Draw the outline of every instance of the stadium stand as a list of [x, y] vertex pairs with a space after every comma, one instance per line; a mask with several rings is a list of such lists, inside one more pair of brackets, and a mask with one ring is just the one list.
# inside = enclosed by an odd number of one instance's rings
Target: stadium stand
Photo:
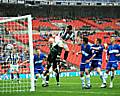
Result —
[[[40, 18], [36, 18], [38, 19], [36, 20], [31, 21], [33, 22], [32, 28], [33, 26], [33, 30], [38, 30], [39, 27], [48, 27], [53, 30], [60, 30], [60, 28], [52, 24], [56, 23], [60, 23], [68, 25], [72, 25], [76, 30], [80, 29], [82, 26], [89, 25], [93, 27], [93, 29], [96, 28], [102, 31], [103, 30], [106, 28], [104, 27], [112, 26], [110, 27], [114, 30], [115, 29], [120, 29], [114, 24], [117, 24], [115, 23], [119, 21], [119, 19], [115, 19], [107, 18], [102, 19], [102, 21], [106, 20], [110, 20], [112, 22], [104, 22], [101, 24], [97, 24], [97, 20], [98, 21], [97, 19], [95, 23], [94, 20], [89, 20], [92, 18], [79, 18], [79, 20], [70, 20], [69, 22], [69, 18], [67, 22], [62, 19], [58, 20], [51, 20], [51, 22], [43, 22], [39, 20]], [[41, 37], [39, 33], [35, 34], [33, 34], [33, 47], [36, 48], [36, 47], [42, 49], [40, 50], [47, 54], [49, 53], [49, 47], [47, 46], [47, 42], [42, 36]], [[92, 35], [90, 35], [88, 36], [89, 42], [93, 43], [96, 38], [101, 38], [102, 40], [102, 45], [106, 44], [105, 43], [109, 44], [110, 42], [110, 37], [115, 33], [113, 32], [104, 32], [104, 31], [102, 32], [98, 32]], [[72, 51], [70, 51], [67, 59], [68, 62], [78, 67], [79, 67], [80, 61], [81, 56], [77, 56], [73, 53], [78, 51], [79, 49], [80, 51], [80, 46], [76, 45], [75, 45], [74, 49], [73, 49], [73, 45], [72, 44], [68, 44], [69, 49], [71, 50], [74, 50], [74, 52]], [[15, 40], [21, 42], [26, 45], [28, 44], [28, 35], [26, 34], [13, 34], [13, 38], [17, 39]], [[12, 32], [16, 31], [15, 30], [14, 28], [10, 23], [10, 25], [8, 24], [3, 25], [7, 28]], [[105, 59], [106, 54], [107, 53], [103, 52], [103, 64], [102, 68], [105, 69], [106, 64], [106, 60]], [[24, 30], [26, 27], [24, 26], [22, 26], [21, 22], [17, 24], [16, 23], [17, 27], [17, 30], [22, 29]], [[62, 51], [61, 57], [63, 60], [64, 51]], [[17, 46], [19, 50], [24, 47], [22, 46]], [[8, 40], [4, 38], [5, 42], [10, 41]], [[22, 22], [23, 23], [27, 25], [27, 23], [26, 22]], [[21, 39], [21, 37], [24, 37], [24, 39]], [[44, 18], [43, 18], [40, 20], [44, 20]], [[118, 38], [118, 41], [120, 40], [120, 38]], [[23, 69], [24, 70], [28, 69], [27, 68]], [[119, 44], [120, 42], [118, 42]], [[73, 58], [74, 57], [76, 58]]]

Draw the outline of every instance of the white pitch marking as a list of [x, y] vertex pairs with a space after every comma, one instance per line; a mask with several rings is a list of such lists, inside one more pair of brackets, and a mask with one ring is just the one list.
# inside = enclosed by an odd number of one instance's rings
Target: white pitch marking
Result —
[[99, 94], [104, 95], [102, 94], [108, 95], [109, 94], [114, 95], [118, 95], [119, 94], [120, 96], [120, 93], [116, 92], [111, 92], [113, 93], [105, 92], [107, 93], [103, 92], [105, 93], [101, 92], [91, 91], [87, 92], [79, 91], [63, 91], [51, 90], [46, 90], [48, 91], [44, 90], [42, 91], [36, 91], [39, 92], [46, 93], [44, 92], [51, 93], [75, 93], [84, 94], [88, 93], [89, 94]]

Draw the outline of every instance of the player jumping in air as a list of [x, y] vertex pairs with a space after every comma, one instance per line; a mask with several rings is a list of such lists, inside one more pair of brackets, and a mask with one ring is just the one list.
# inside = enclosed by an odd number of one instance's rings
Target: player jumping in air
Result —
[[54, 37], [56, 38], [51, 38], [50, 37], [49, 42], [51, 46], [50, 49], [50, 53], [48, 55], [48, 59], [47, 60], [48, 62], [46, 71], [44, 75], [46, 78], [46, 83], [44, 87], [47, 87], [49, 84], [49, 79], [50, 69], [52, 66], [52, 70], [56, 73], [56, 77], [57, 85], [60, 86], [59, 81], [59, 75], [60, 67], [59, 69], [60, 63], [60, 61], [56, 58], [60, 57], [61, 51], [62, 51], [62, 47], [58, 36]]
[[108, 46], [107, 55], [107, 63], [108, 61], [106, 68], [105, 78], [106, 80], [110, 71], [112, 72], [110, 80], [110, 86], [108, 87], [112, 88], [113, 86], [113, 80], [115, 76], [115, 72], [114, 74], [115, 70], [117, 70], [118, 64], [118, 57], [120, 53], [120, 46], [119, 45], [115, 43], [115, 38], [113, 37], [111, 37], [110, 42], [111, 40], [111, 44]]
[[68, 43], [68, 42], [66, 41], [70, 39], [72, 41], [70, 42], [69, 43], [73, 44], [74, 42], [75, 44], [75, 32], [73, 32], [72, 27], [71, 25], [68, 25], [66, 29], [58, 34], [58, 35], [61, 39], [62, 40], [61, 44], [63, 47], [65, 51], [64, 56], [64, 58], [63, 62], [66, 63], [66, 60], [68, 56], [69, 50], [67, 43]]

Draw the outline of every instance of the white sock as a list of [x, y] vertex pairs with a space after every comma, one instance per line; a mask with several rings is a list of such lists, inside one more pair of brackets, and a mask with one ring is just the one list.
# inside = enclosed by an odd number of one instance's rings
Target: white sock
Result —
[[46, 81], [46, 83], [49, 83], [49, 81]]
[[108, 74], [104, 73], [104, 79], [107, 80], [108, 76]]
[[42, 84], [45, 84], [46, 80], [46, 75], [45, 77], [42, 73], [41, 77], [42, 75]]
[[90, 85], [90, 75], [86, 75], [86, 82], [89, 87]]
[[81, 80], [82, 86], [85, 86], [85, 78], [83, 77], [81, 77]]
[[111, 75], [110, 82], [112, 82], [115, 76], [113, 75]]
[[102, 73], [101, 71], [100, 73], [100, 77], [102, 81], [102, 83], [106, 83], [106, 79], [105, 79], [103, 74]]

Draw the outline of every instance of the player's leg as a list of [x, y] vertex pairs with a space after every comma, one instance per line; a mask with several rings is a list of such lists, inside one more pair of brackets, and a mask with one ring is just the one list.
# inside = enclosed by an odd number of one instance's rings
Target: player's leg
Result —
[[53, 70], [56, 72], [56, 76], [57, 86], [60, 86], [59, 79], [59, 72], [57, 68]]
[[34, 73], [35, 77], [34, 75], [35, 79], [34, 77], [35, 86], [36, 88], [36, 83], [38, 79], [40, 74], [39, 69], [40, 71], [40, 67], [36, 66], [34, 68]]
[[69, 49], [67, 44], [64, 44], [64, 48], [65, 50], [63, 63], [66, 63], [67, 57], [68, 57]]
[[[103, 77], [105, 80], [106, 81], [107, 81], [108, 75], [111, 70], [112, 63], [110, 62], [108, 62], [106, 68], [106, 72], [105, 72]], [[101, 88], [105, 88], [107, 87], [103, 84], [102, 83]]]
[[[90, 73], [95, 69], [94, 62], [92, 59], [90, 68], [89, 73]], [[91, 85], [90, 85], [91, 87], [93, 86]]]
[[84, 89], [86, 84], [85, 83], [84, 70], [85, 72], [85, 65], [84, 64], [80, 64], [80, 76], [82, 87], [82, 89]]
[[17, 76], [19, 82], [20, 75], [19, 77], [19, 72], [17, 70]]
[[10, 64], [10, 71], [11, 79], [13, 82], [14, 76], [13, 71], [14, 73], [14, 69], [13, 65]]
[[113, 63], [111, 69], [112, 72], [110, 80], [110, 86], [108, 87], [112, 88], [113, 86], [113, 80], [115, 76], [115, 69], [116, 71], [118, 66], [117, 62], [115, 63]]
[[36, 89], [36, 83], [38, 79], [39, 75], [39, 74], [36, 70], [35, 75], [35, 80], [34, 78], [35, 87]]
[[106, 88], [107, 87], [106, 84], [106, 79], [105, 79], [103, 74], [101, 70], [102, 69], [98, 67], [97, 70], [97, 72], [100, 76], [101, 82], [102, 80], [101, 88]]
[[53, 63], [53, 69], [56, 74], [56, 77], [57, 85], [60, 86], [59, 79], [59, 70], [57, 68], [57, 64], [56, 59]]
[[61, 62], [61, 58], [60, 58], [62, 51], [62, 47], [58, 47], [58, 53], [56, 59], [57, 63], [59, 63], [59, 69], [61, 67], [61, 63], [59, 62]]
[[9, 67], [8, 69], [9, 66], [5, 63], [3, 64], [5, 65], [1, 67], [5, 69], [4, 72], [5, 72], [4, 76], [3, 76], [5, 80], [9, 79], [8, 75], [9, 73]]
[[16, 65], [15, 66], [15, 70], [17, 75], [17, 79], [18, 83], [20, 83], [20, 79], [18, 67], [20, 66]]
[[48, 85], [49, 87], [49, 77], [50, 73], [48, 72], [46, 76], [45, 82], [47, 87]]
[[110, 62], [108, 62], [106, 68], [106, 73], [105, 71], [104, 76], [105, 80], [107, 80], [109, 72], [111, 71], [112, 63]]
[[60, 56], [62, 52], [63, 47], [58, 47], [58, 55]]
[[43, 75], [45, 78], [45, 84], [41, 85], [44, 87], [50, 86], [49, 85], [49, 70], [51, 67], [51, 65], [53, 61], [53, 54], [52, 56], [53, 52], [52, 54], [53, 50], [53, 48], [48, 55], [47, 62], [47, 67]]
[[51, 63], [48, 63], [47, 66], [46, 70], [43, 74], [43, 75], [45, 79], [45, 84], [41, 85], [44, 87], [50, 86], [49, 85], [49, 70], [51, 66]]
[[42, 80], [42, 86], [46, 85], [45, 84], [46, 78], [46, 76], [44, 76], [44, 68], [42, 64], [40, 67], [39, 73], [41, 74]]
[[11, 73], [11, 78], [12, 82], [14, 78], [14, 75], [12, 71]]
[[115, 74], [114, 73], [115, 69], [113, 68], [111, 68], [112, 73], [110, 79], [110, 86], [108, 87], [112, 88], [113, 86], [113, 80], [115, 76], [114, 77]]
[[39, 76], [39, 70], [38, 72], [39, 69], [38, 68], [34, 68], [35, 80], [36, 82], [38, 80]]
[[106, 88], [106, 79], [105, 79], [103, 74], [101, 70], [102, 61], [97, 61], [95, 62], [96, 68], [97, 73], [100, 75], [100, 78], [102, 82], [101, 88]]
[[88, 62], [86, 65], [85, 63], [85, 68], [86, 80], [86, 89], [90, 89], [91, 86], [90, 81], [90, 71], [89, 73], [90, 66]]
[[35, 81], [37, 81], [39, 77], [39, 72], [37, 70], [35, 73]]

